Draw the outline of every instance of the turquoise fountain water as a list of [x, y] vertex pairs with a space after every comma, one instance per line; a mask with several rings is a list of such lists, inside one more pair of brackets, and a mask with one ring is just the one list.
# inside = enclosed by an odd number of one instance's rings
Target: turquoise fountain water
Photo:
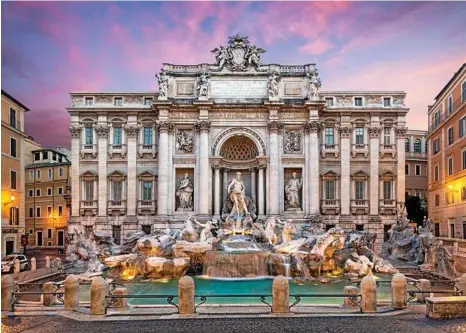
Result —
[[[222, 294], [239, 295], [258, 294], [271, 295], [273, 278], [241, 279], [213, 279], [200, 276], [194, 278], [196, 293], [198, 295], [217, 295]], [[129, 294], [178, 295], [178, 279], [163, 279], [144, 282], [134, 283], [125, 283]], [[330, 283], [322, 284], [315, 282], [310, 282], [296, 283], [290, 279], [290, 294], [335, 293], [342, 294], [345, 286], [351, 281], [342, 276], [341, 280], [337, 280]], [[206, 304], [261, 304], [259, 298], [237, 297], [230, 297], [226, 298], [208, 298]], [[343, 304], [343, 298], [302, 298], [301, 304]], [[129, 300], [130, 305], [143, 305], [154, 304], [163, 305], [167, 304], [165, 299], [140, 299], [134, 298]], [[383, 283], [377, 290], [377, 296], [378, 300], [390, 300], [391, 296], [390, 283]], [[89, 286], [81, 286], [81, 301], [89, 301]], [[380, 281], [389, 281], [392, 277], [389, 275], [376, 275]], [[291, 304], [295, 298], [290, 298]], [[198, 297], [196, 303], [200, 302]]]

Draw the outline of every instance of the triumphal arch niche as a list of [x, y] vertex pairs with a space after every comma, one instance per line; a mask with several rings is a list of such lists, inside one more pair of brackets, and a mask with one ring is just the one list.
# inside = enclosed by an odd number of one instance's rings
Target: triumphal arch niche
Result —
[[[228, 44], [212, 49], [215, 60], [215, 64], [183, 65], [164, 64], [158, 76], [159, 94], [152, 107], [158, 112], [159, 131], [160, 135], [158, 149], [158, 204], [157, 219], [182, 221], [189, 213], [201, 218], [215, 216], [238, 226], [259, 218], [275, 215], [303, 221], [314, 215], [319, 215], [319, 146], [318, 142], [319, 116], [325, 104], [318, 94], [321, 84], [315, 64], [289, 65], [262, 64], [261, 55], [266, 51], [250, 43], [247, 37], [237, 35], [229, 38]], [[170, 137], [175, 138], [174, 151], [170, 151]]]

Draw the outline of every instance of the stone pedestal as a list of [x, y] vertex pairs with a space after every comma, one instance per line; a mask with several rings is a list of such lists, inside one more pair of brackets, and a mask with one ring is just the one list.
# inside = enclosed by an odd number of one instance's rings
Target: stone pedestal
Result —
[[13, 294], [15, 290], [14, 280], [12, 276], [11, 275], [7, 275], [1, 278], [1, 309], [4, 311], [11, 311], [13, 302]]
[[19, 273], [20, 271], [20, 261], [17, 259], [15, 259], [14, 262], [14, 273]]
[[183, 276], [179, 281], [178, 287], [179, 301], [179, 314], [194, 314], [195, 300], [194, 302], [195, 288], [194, 280], [188, 276]]
[[272, 299], [272, 313], [289, 313], [289, 284], [288, 279], [281, 275], [274, 278], [273, 282], [272, 293], [273, 294]]
[[74, 311], [78, 309], [79, 307], [79, 280], [75, 275], [71, 274], [66, 278], [64, 287], [65, 291], [64, 300], [64, 306], [65, 310]]
[[[117, 298], [113, 306], [115, 307], [113, 308], [127, 308], [128, 306], [128, 299], [126, 298]], [[113, 290], [112, 295], [128, 295], [128, 292], [126, 287], [120, 287]]]
[[376, 282], [373, 276], [369, 275], [362, 279], [360, 286], [361, 290], [362, 299], [361, 303], [362, 307], [362, 313], [373, 313], [377, 312], [377, 291]]
[[[56, 301], [56, 297], [53, 295], [47, 294], [49, 295], [45, 294], [43, 296], [43, 305], [46, 306], [50, 306], [54, 305]], [[53, 283], [54, 282], [45, 282], [43, 286], [43, 292], [46, 293], [50, 293], [55, 291], [55, 287]]]
[[406, 278], [402, 273], [397, 273], [393, 275], [391, 283], [392, 295], [392, 300], [391, 304], [394, 309], [403, 309], [407, 307], [407, 285]]
[[47, 256], [45, 258], [45, 268], [49, 268], [51, 267], [50, 262], [51, 264], [50, 258], [51, 257]]
[[109, 295], [109, 288], [107, 282], [101, 277], [97, 277], [93, 279], [91, 286], [91, 292], [90, 303], [91, 315], [104, 315], [105, 313], [106, 301], [105, 297]]
[[[354, 286], [345, 286], [344, 289], [344, 294], [349, 296], [353, 296], [358, 295], [359, 291], [358, 287]], [[354, 307], [358, 306], [356, 302], [352, 300], [348, 297], [345, 297], [344, 302], [344, 306], [353, 307]]]
[[31, 265], [31, 271], [35, 271], [36, 269], [36, 260], [33, 256], [33, 259], [32, 257], [30, 261]]

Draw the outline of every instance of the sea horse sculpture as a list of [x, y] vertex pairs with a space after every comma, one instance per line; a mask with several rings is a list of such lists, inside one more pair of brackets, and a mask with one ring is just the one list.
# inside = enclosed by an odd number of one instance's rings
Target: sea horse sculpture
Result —
[[181, 232], [180, 237], [181, 240], [185, 240], [190, 242], [194, 242], [198, 240], [199, 238], [199, 234], [195, 228], [193, 224], [193, 217], [190, 215], [185, 221], [184, 227]]
[[278, 238], [275, 232], [276, 222], [275, 218], [273, 217], [269, 217], [266, 222], [265, 235], [267, 240], [269, 244], [273, 246], [277, 244], [278, 240]]
[[282, 225], [283, 225], [282, 236], [282, 242], [287, 242], [285, 243], [291, 242], [292, 239], [292, 235], [296, 234], [296, 229], [291, 219], [288, 219], [284, 222], [277, 218], [278, 223]]

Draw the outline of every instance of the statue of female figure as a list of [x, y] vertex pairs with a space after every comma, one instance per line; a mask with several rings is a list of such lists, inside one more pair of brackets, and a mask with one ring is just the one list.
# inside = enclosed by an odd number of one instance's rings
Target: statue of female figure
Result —
[[286, 197], [286, 201], [287, 209], [291, 208], [293, 209], [300, 208], [300, 204], [299, 191], [301, 189], [302, 185], [302, 179], [297, 179], [297, 174], [298, 173], [294, 172], [292, 174], [292, 178], [290, 179], [285, 187]]
[[177, 190], [176, 195], [179, 199], [179, 205], [178, 210], [192, 210], [193, 208], [193, 202], [192, 198], [193, 192], [193, 186], [191, 182], [187, 173], [185, 173], [183, 178], [180, 182], [180, 184]]

